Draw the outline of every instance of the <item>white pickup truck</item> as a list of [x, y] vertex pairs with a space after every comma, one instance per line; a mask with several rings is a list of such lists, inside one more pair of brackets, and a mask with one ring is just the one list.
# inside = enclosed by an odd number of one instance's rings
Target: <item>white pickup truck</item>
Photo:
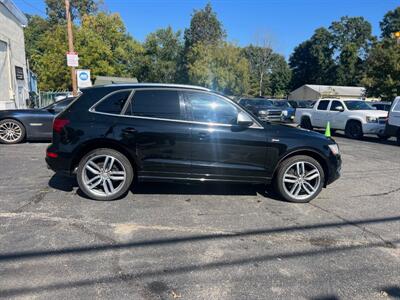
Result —
[[329, 120], [332, 131], [333, 130], [344, 130], [346, 135], [351, 138], [359, 139], [363, 137], [364, 134], [375, 134], [384, 139], [385, 126], [388, 113], [385, 111], [376, 110], [364, 101], [355, 99], [351, 100], [333, 99], [321, 99], [314, 104], [313, 108], [307, 109], [296, 109], [295, 122], [299, 124], [303, 128], [312, 130], [314, 128], [325, 128]]

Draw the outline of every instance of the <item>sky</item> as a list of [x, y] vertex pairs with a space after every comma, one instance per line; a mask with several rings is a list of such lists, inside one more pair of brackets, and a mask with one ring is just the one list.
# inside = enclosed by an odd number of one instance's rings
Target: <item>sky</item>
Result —
[[[311, 36], [316, 28], [323, 26], [328, 27], [332, 21], [338, 20], [343, 16], [362, 16], [372, 24], [373, 34], [380, 36], [379, 23], [386, 12], [400, 6], [400, 0], [210, 0], [104, 0], [103, 8], [112, 13], [119, 13], [124, 21], [128, 32], [137, 40], [144, 41], [147, 34], [160, 28], [164, 28], [170, 25], [175, 30], [183, 30], [189, 26], [193, 10], [203, 8], [207, 2], [211, 2], [213, 8], [226, 31], [228, 41], [234, 42], [241, 46], [256, 42], [258, 36], [267, 36], [274, 50], [288, 58], [297, 45]], [[12, 0], [23, 12], [45, 16], [45, 6], [43, 0]]]

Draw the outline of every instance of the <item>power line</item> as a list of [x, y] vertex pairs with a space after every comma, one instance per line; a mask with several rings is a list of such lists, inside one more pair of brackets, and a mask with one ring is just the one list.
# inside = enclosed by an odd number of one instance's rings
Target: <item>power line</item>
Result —
[[46, 15], [46, 12], [45, 12], [33, 5], [27, 1], [25, 0], [21, 0], [23, 3], [34, 9], [44, 15]]

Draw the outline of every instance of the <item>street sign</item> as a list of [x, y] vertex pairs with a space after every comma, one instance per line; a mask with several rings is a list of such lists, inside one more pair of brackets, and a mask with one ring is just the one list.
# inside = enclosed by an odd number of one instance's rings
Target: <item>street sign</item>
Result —
[[72, 67], [78, 67], [79, 65], [79, 58], [77, 53], [75, 52], [67, 52], [67, 66]]
[[78, 88], [92, 87], [92, 84], [90, 76], [90, 70], [78, 69], [80, 70], [76, 70], [77, 82]]

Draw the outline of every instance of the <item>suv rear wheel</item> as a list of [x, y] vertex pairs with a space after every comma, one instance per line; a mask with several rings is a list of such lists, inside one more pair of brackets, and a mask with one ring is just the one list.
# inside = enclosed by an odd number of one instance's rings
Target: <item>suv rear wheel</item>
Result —
[[308, 202], [318, 196], [322, 189], [325, 179], [324, 172], [319, 162], [311, 157], [302, 155], [294, 156], [282, 162], [275, 178], [275, 186], [280, 195], [286, 200], [291, 202], [304, 203]]
[[77, 178], [80, 189], [89, 197], [96, 200], [110, 201], [118, 198], [125, 194], [129, 189], [133, 179], [133, 169], [129, 160], [121, 153], [112, 149], [102, 148], [91, 151], [82, 158], [79, 164], [77, 172]]

